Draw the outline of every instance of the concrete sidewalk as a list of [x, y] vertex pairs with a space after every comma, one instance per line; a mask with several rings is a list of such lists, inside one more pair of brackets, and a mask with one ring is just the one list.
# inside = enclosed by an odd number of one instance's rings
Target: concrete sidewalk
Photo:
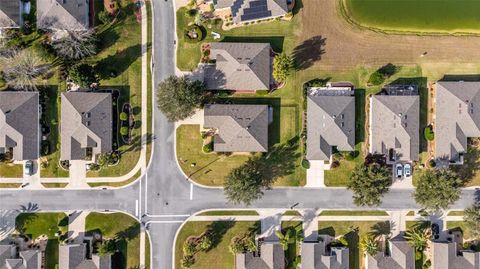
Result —
[[307, 169], [306, 184], [304, 187], [308, 188], [311, 187], [326, 187], [324, 183], [324, 174], [325, 166], [324, 161], [310, 161], [310, 167], [311, 168]]

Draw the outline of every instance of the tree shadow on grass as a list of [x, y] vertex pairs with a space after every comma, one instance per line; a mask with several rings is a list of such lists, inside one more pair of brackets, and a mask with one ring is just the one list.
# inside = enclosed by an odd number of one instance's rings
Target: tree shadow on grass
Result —
[[38, 215], [35, 213], [22, 213], [16, 218], [15, 223], [15, 228], [20, 234], [24, 234], [26, 231], [28, 225], [38, 218]]
[[112, 54], [100, 60], [97, 64], [95, 68], [98, 75], [100, 79], [109, 79], [118, 76], [128, 69], [132, 63], [136, 61], [141, 55], [141, 48], [140, 44], [136, 44], [125, 49], [119, 50]]
[[378, 222], [372, 226], [369, 235], [373, 236], [374, 238], [378, 238], [385, 235], [385, 236], [389, 236], [391, 232], [390, 222], [388, 221], [384, 221], [382, 222]]
[[326, 38], [321, 36], [315, 36], [302, 42], [301, 44], [294, 48], [292, 55], [295, 62], [295, 67], [299, 70], [303, 70], [308, 68], [315, 64], [315, 62], [321, 60], [321, 56], [325, 53]]
[[335, 234], [335, 230], [331, 225], [330, 227], [322, 228], [318, 230], [318, 234], [321, 235], [328, 235], [334, 237], [336, 233]]
[[[461, 179], [466, 183], [470, 182], [477, 174], [480, 168], [480, 150], [477, 145], [472, 145], [472, 139], [468, 139], [467, 152], [464, 156], [464, 161], [463, 165], [459, 166], [452, 166], [452, 170], [456, 172]], [[475, 142], [478, 143], [480, 142]]]
[[117, 233], [116, 232], [115, 238], [118, 240], [124, 240], [129, 241], [133, 239], [139, 235], [140, 233], [140, 224], [136, 222], [124, 230]]
[[212, 241], [212, 244], [210, 249], [214, 249], [221, 242], [222, 242], [223, 238], [227, 231], [231, 229], [235, 224], [235, 222], [233, 221], [215, 221], [213, 222], [207, 226], [207, 230], [206, 233], [209, 234]]

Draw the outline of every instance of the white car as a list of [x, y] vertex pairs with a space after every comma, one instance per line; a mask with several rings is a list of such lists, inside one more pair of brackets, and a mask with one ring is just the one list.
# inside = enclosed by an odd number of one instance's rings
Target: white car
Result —
[[407, 164], [404, 165], [404, 173], [405, 177], [410, 177], [412, 173], [412, 169], [411, 165], [407, 163]]
[[403, 175], [403, 165], [399, 163], [398, 162], [395, 166], [396, 176], [397, 178], [401, 178]]
[[24, 175], [27, 176], [31, 176], [33, 173], [33, 162], [30, 160], [29, 160], [25, 162], [24, 167]]

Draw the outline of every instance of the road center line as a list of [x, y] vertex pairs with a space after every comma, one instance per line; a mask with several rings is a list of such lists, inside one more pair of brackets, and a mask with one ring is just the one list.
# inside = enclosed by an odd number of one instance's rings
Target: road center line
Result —
[[193, 200], [193, 185], [191, 182], [190, 187], [190, 200]]
[[139, 214], [139, 201], [137, 198], [135, 201], [135, 216], [137, 216], [138, 218]]

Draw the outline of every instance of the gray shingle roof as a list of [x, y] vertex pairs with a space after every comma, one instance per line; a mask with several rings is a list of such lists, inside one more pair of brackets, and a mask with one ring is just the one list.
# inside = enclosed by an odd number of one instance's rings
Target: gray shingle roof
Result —
[[405, 95], [401, 96], [389, 95], [376, 95], [371, 98], [370, 117], [371, 120], [370, 125], [371, 130], [370, 137], [370, 153], [385, 154], [388, 156], [390, 149], [394, 149], [397, 159], [407, 161], [418, 160], [419, 152], [419, 95]]
[[337, 146], [338, 150], [343, 151], [350, 151], [354, 150], [355, 142], [355, 97], [350, 95], [339, 96], [317, 95], [307, 97], [307, 159], [312, 160], [329, 160], [331, 155], [333, 146]]
[[3, 269], [7, 259], [11, 259], [15, 257], [16, 252], [16, 248], [15, 245], [0, 245], [0, 268], [2, 268]]
[[455, 162], [459, 162], [459, 154], [467, 152], [467, 137], [480, 137], [480, 82], [452, 82], [440, 81], [437, 83], [436, 96], [436, 104], [435, 139], [436, 141], [435, 158]]
[[272, 58], [270, 54], [271, 49], [269, 43], [237, 43], [217, 42], [211, 44], [210, 58], [216, 60], [215, 64], [207, 67], [205, 71], [205, 81], [209, 89], [247, 90], [266, 90], [270, 89], [272, 70]]
[[61, 112], [61, 160], [84, 160], [86, 153], [86, 148], [91, 146], [93, 155], [112, 151], [112, 130], [113, 126], [112, 119], [112, 95], [109, 93], [87, 92], [79, 92], [73, 91], [71, 92], [62, 93]]
[[228, 8], [230, 7], [232, 13], [234, 23], [239, 23], [249, 21], [277, 17], [285, 15], [288, 11], [287, 0], [215, 0], [214, 5], [216, 9]]
[[206, 105], [204, 112], [204, 127], [217, 129], [217, 133], [214, 137], [214, 151], [221, 152], [264, 152], [268, 150], [268, 132], [269, 114], [267, 105], [228, 105], [216, 104], [214, 105]]
[[480, 252], [462, 251], [461, 252], [462, 255], [457, 255], [457, 247], [455, 242], [432, 242], [432, 268], [437, 269], [480, 269]]
[[260, 251], [260, 255], [255, 254], [250, 252], [238, 254], [235, 257], [236, 269], [285, 269], [284, 256], [284, 251], [278, 242], [265, 242], [261, 244]]
[[18, 254], [23, 260], [23, 265], [24, 263], [26, 269], [38, 269], [42, 268], [42, 252], [39, 250], [25, 250], [27, 251], [22, 251]]
[[40, 133], [39, 114], [39, 96], [38, 92], [12, 92], [4, 91], [0, 93], [0, 152], [4, 152], [9, 148], [13, 148], [13, 158], [16, 160], [32, 160], [39, 158], [39, 137]]
[[22, 5], [20, 0], [3, 0], [1, 1], [0, 2], [0, 28], [15, 28], [20, 27], [21, 23], [21, 9]]
[[89, 27], [89, 5], [87, 0], [37, 0], [37, 27], [41, 29], [71, 30], [87, 30]]
[[86, 244], [82, 243], [83, 244], [79, 244], [59, 245], [59, 268], [66, 269], [111, 269], [111, 256], [106, 256], [100, 257], [96, 254], [92, 254], [92, 259], [87, 259]]
[[326, 247], [324, 242], [303, 242], [301, 246], [302, 268], [317, 269], [349, 269], [349, 252], [348, 248], [344, 247], [339, 248], [335, 247], [331, 248], [330, 253], [326, 253]]
[[39, 250], [31, 250], [21, 251], [17, 259], [17, 251], [15, 245], [0, 245], [0, 269], [40, 269], [42, 266], [42, 252]]
[[390, 256], [387, 256], [383, 253], [378, 253], [373, 257], [368, 255], [367, 261], [369, 269], [415, 269], [415, 251], [413, 247], [409, 245], [407, 241], [403, 238], [404, 237], [400, 235], [390, 240]]

